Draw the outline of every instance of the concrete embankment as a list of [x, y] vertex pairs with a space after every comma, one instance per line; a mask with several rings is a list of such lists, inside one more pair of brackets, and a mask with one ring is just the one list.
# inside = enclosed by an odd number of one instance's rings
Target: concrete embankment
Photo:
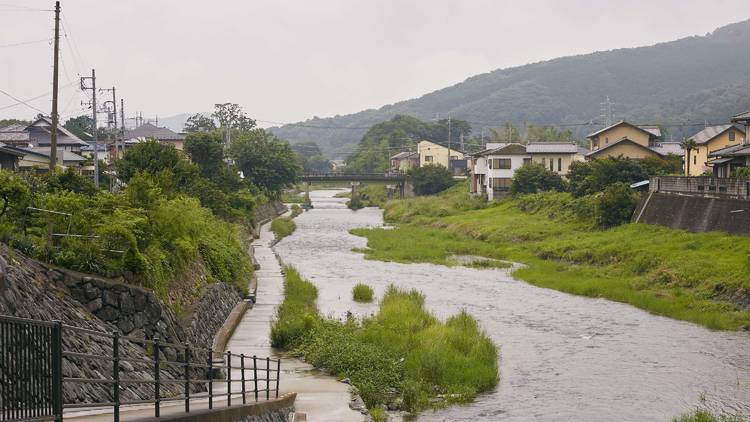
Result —
[[270, 245], [274, 239], [274, 235], [270, 231], [270, 224], [264, 224], [260, 230], [260, 237], [253, 242], [255, 257], [261, 268], [256, 271], [257, 279], [257, 303], [242, 318], [227, 344], [227, 350], [233, 353], [243, 353], [250, 356], [282, 356], [280, 390], [284, 392], [297, 392], [297, 397], [295, 406], [297, 411], [308, 415], [309, 420], [320, 421], [356, 421], [364, 418], [361, 414], [349, 408], [350, 395], [347, 385], [339, 382], [334, 378], [321, 373], [308, 364], [298, 359], [289, 357], [272, 348], [270, 342], [270, 328], [278, 307], [283, 300], [283, 276], [281, 266]]

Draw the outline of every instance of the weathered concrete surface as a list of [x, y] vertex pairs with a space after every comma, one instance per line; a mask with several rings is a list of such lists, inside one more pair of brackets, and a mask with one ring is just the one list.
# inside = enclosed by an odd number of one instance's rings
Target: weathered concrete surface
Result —
[[750, 201], [724, 198], [714, 198], [676, 194], [650, 192], [642, 197], [641, 201], [634, 215], [634, 221], [641, 223], [660, 225], [677, 229], [682, 229], [694, 232], [722, 231], [736, 235], [750, 236]]
[[269, 356], [282, 356], [280, 390], [284, 392], [297, 392], [297, 398], [295, 406], [298, 412], [306, 413], [309, 420], [318, 422], [323, 421], [359, 421], [364, 419], [363, 415], [348, 408], [349, 398], [348, 386], [327, 375], [321, 373], [303, 361], [282, 355], [270, 346], [270, 328], [278, 306], [283, 300], [283, 278], [280, 265], [270, 245], [275, 237], [270, 231], [270, 225], [266, 224], [261, 229], [259, 239], [253, 242], [256, 257], [261, 267], [256, 273], [258, 286], [257, 303], [244, 316], [227, 345], [227, 350], [233, 353], [242, 353], [246, 355]]

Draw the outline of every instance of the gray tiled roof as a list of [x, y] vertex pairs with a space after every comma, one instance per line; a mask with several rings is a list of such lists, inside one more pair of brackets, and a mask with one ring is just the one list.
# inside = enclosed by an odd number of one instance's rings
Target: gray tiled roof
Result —
[[746, 122], [746, 121], [750, 120], [750, 111], [747, 111], [736, 115], [732, 117], [731, 121], [734, 122], [742, 121]]
[[709, 157], [736, 156], [746, 156], [750, 155], [750, 145], [746, 144], [740, 144], [731, 146], [714, 151], [709, 154]]
[[[64, 163], [64, 161], [69, 161], [82, 162], [87, 160], [83, 157], [68, 150], [62, 150], [58, 149], [57, 153]], [[47, 157], [49, 157], [51, 148], [39, 147], [35, 148], [19, 148], [20, 151], [29, 153], [33, 153]]]
[[175, 132], [165, 127], [158, 127], [150, 123], [146, 123], [134, 129], [125, 131], [125, 139], [142, 138], [154, 138], [160, 140], [181, 140], [185, 139], [185, 136]]
[[568, 154], [574, 154], [578, 153], [578, 147], [575, 143], [551, 142], [538, 142], [527, 144], [526, 148], [526, 152], [533, 154], [536, 153], [545, 153]]
[[650, 149], [663, 155], [677, 155], [681, 156], [684, 152], [684, 148], [680, 142], [661, 142], [650, 148]]
[[661, 137], [661, 130], [656, 126], [647, 125], [645, 126], [640, 126], [634, 125], [625, 121], [621, 121], [614, 124], [604, 128], [598, 130], [588, 135], [587, 134], [587, 138], [591, 138], [596, 136], [602, 133], [618, 126], [625, 125], [630, 126], [637, 129], [647, 133], [652, 136]]
[[709, 126], [688, 138], [694, 140], [698, 144], [704, 144], [711, 140], [720, 135], [734, 126], [731, 124], [721, 125]]
[[413, 157], [417, 156], [417, 152], [411, 152], [407, 151], [405, 152], [401, 152], [391, 157], [391, 159], [402, 159], [406, 158]]
[[661, 130], [658, 126], [652, 125], [646, 125], [644, 126], [638, 126], [639, 128], [648, 132], [659, 138], [662, 136]]

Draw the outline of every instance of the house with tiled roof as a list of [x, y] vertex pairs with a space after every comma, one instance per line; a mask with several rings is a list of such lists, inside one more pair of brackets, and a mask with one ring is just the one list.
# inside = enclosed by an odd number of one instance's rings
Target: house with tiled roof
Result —
[[691, 163], [685, 169], [686, 175], [691, 176], [698, 176], [708, 171], [711, 171], [711, 167], [708, 162], [710, 154], [728, 147], [738, 145], [743, 143], [746, 135], [743, 129], [732, 124], [708, 126], [688, 138], [695, 141], [696, 147], [690, 151], [685, 152], [685, 159]]
[[155, 139], [163, 143], [172, 145], [178, 150], [183, 150], [184, 145], [185, 135], [175, 132], [168, 128], [156, 126], [150, 123], [145, 123], [134, 129], [125, 129], [125, 141], [126, 145], [130, 145], [142, 142], [148, 139]]
[[[52, 121], [46, 117], [40, 116], [34, 122], [29, 125], [13, 125], [0, 129], [0, 142], [10, 146], [22, 148], [51, 148], [51, 137]], [[79, 154], [82, 147], [89, 145], [62, 126], [58, 124], [57, 131], [57, 149], [70, 151]]]
[[[641, 159], [655, 157], [662, 157], [675, 152], [671, 150], [676, 148], [667, 149], [661, 140], [662, 134], [660, 129], [656, 126], [639, 126], [623, 121], [614, 124], [591, 133], [587, 137], [590, 141], [590, 151], [587, 155], [588, 159], [607, 157], [624, 157], [634, 159]], [[681, 151], [678, 155], [683, 155]], [[676, 145], [668, 145], [673, 147]]]
[[566, 176], [570, 165], [574, 162], [584, 160], [589, 151], [574, 143], [568, 142], [534, 142], [526, 144], [526, 152], [530, 155], [532, 162], [540, 164], [546, 168], [562, 176]]

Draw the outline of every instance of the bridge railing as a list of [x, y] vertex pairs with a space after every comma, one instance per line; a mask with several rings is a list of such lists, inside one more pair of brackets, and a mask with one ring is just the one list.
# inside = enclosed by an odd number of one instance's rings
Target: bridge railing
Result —
[[[193, 347], [189, 344], [180, 344], [123, 336], [117, 331], [109, 333], [66, 325], [58, 321], [40, 321], [0, 315], [0, 421], [62, 421], [64, 409], [112, 407], [114, 421], [119, 422], [121, 406], [140, 404], [154, 404], [154, 417], [160, 417], [162, 403], [182, 400], [185, 412], [190, 412], [191, 400], [208, 398], [208, 409], [213, 408], [215, 397], [226, 399], [226, 405], [231, 407], [233, 398], [238, 398], [246, 405], [249, 395], [251, 400], [270, 399], [272, 394], [278, 398], [281, 360], [225, 352], [218, 352], [210, 348]], [[66, 333], [75, 333], [102, 339], [111, 345], [107, 354], [95, 354], [65, 346]], [[64, 384], [77, 384], [82, 391], [95, 392], [106, 400], [77, 399], [65, 402], [63, 391]], [[66, 373], [76, 373], [71, 368], [87, 364], [100, 369], [95, 373], [102, 374], [97, 379], [63, 375], [64, 361], [67, 365]], [[151, 394], [147, 397], [121, 399], [121, 392], [135, 385], [150, 385]], [[126, 343], [143, 345], [149, 357], [134, 357], [121, 353], [121, 349]], [[131, 370], [123, 371], [123, 366], [147, 368], [148, 376]], [[215, 379], [221, 371], [226, 374], [224, 379]], [[162, 395], [167, 386], [170, 393]], [[214, 386], [221, 386], [216, 393]]]

